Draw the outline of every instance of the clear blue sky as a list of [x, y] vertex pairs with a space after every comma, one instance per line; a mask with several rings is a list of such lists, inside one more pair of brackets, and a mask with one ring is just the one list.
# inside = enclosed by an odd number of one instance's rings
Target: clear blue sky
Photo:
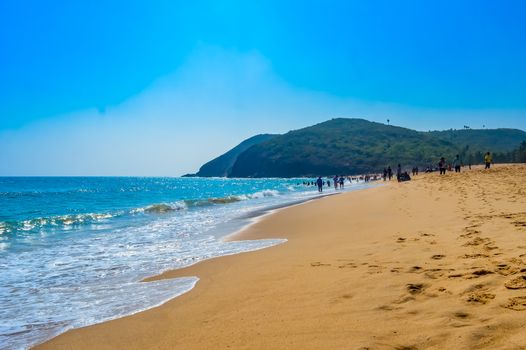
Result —
[[[526, 1], [133, 1], [43, 1], [1, 0], [0, 5], [0, 145], [4, 158], [0, 155], [0, 173], [41, 174], [121, 174], [176, 175], [180, 172], [195, 171], [196, 166], [257, 132], [282, 132], [338, 116], [359, 117], [383, 121], [389, 115], [395, 124], [420, 130], [458, 128], [463, 125], [526, 128]], [[161, 164], [170, 153], [164, 151], [153, 161], [147, 152], [135, 152], [134, 159], [127, 150], [138, 142], [159, 152], [162, 147], [184, 149], [171, 167]], [[75, 157], [80, 153], [86, 159], [86, 168], [56, 164], [56, 158]], [[96, 153], [98, 138], [109, 148], [119, 148], [108, 158], [102, 150]], [[203, 136], [207, 143], [187, 145]], [[123, 165], [113, 167], [116, 159], [123, 159]], [[267, 123], [251, 123], [266, 117]], [[175, 129], [186, 128], [180, 136]], [[172, 127], [174, 138], [166, 131]], [[64, 153], [69, 144], [72, 153]]]

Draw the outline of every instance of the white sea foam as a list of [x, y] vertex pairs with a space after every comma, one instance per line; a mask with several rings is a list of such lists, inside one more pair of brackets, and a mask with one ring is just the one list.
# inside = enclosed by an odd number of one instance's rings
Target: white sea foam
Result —
[[252, 198], [257, 198], [272, 197], [279, 196], [280, 194], [280, 192], [276, 190], [272, 190], [268, 189], [268, 190], [259, 191], [252, 194], [247, 197]]

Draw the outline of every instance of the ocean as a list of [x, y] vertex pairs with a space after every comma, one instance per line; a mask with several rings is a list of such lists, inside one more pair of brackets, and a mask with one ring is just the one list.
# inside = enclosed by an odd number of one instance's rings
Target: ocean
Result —
[[[249, 223], [254, 218], [271, 209], [315, 198], [320, 195], [315, 187], [302, 185], [306, 179], [148, 178], [130, 177], [0, 177], [0, 349], [26, 349], [70, 329], [97, 323], [128, 315], [160, 305], [170, 299], [189, 291], [198, 281], [197, 276], [144, 283], [142, 279], [168, 270], [190, 265], [209, 258], [265, 248], [286, 241], [277, 239], [224, 242], [222, 238]], [[365, 188], [365, 183], [347, 183], [347, 190]], [[325, 187], [324, 194], [336, 192]]]

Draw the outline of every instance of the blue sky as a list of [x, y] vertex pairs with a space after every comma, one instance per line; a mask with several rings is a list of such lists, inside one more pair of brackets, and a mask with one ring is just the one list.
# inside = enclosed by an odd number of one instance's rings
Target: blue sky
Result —
[[0, 165], [0, 175], [176, 175], [197, 170], [199, 165], [233, 146], [245, 138], [261, 132], [283, 132], [336, 117], [360, 117], [383, 122], [388, 116], [394, 124], [421, 130], [459, 128], [463, 126], [526, 128], [526, 3], [519, 1], [209, 1], [135, 1], [87, 2], [3, 0], [0, 4]]

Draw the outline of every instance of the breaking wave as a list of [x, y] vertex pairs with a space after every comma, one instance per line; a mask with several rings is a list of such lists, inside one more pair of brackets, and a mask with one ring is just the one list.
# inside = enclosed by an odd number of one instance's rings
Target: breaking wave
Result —
[[257, 199], [261, 198], [279, 196], [280, 192], [276, 190], [264, 190], [249, 194], [245, 194], [214, 198], [202, 199], [193, 199], [177, 201], [172, 203], [159, 203], [132, 210], [132, 213], [142, 212], [149, 213], [166, 213], [193, 208], [214, 205], [220, 205], [233, 203], [253, 199]]
[[27, 220], [17, 221], [10, 221], [0, 222], [0, 235], [6, 233], [29, 231], [37, 229], [60, 227], [62, 228], [67, 227], [73, 227], [88, 224], [93, 224], [99, 222], [103, 222], [111, 218], [122, 215], [122, 213], [116, 213], [112, 214], [108, 213], [87, 213], [83, 214], [75, 214], [45, 217], [36, 218]]
[[165, 203], [154, 204], [143, 208], [136, 209], [131, 211], [133, 213], [137, 212], [156, 213], [166, 213], [186, 209], [187, 207], [184, 201], [179, 201], [171, 204]]
[[128, 211], [123, 211], [103, 213], [89, 213], [64, 215], [35, 218], [27, 220], [17, 221], [0, 221], [0, 235], [16, 232], [26, 232], [36, 230], [52, 228], [63, 228], [74, 227], [82, 225], [99, 223], [117, 217], [123, 216], [127, 214], [131, 215], [143, 213], [150, 214], [165, 214], [204, 206], [223, 205], [247, 200], [278, 196], [280, 195], [280, 191], [267, 189], [249, 194], [236, 195], [216, 198], [180, 200], [173, 202], [167, 202], [152, 204], [144, 207], [132, 209]]

